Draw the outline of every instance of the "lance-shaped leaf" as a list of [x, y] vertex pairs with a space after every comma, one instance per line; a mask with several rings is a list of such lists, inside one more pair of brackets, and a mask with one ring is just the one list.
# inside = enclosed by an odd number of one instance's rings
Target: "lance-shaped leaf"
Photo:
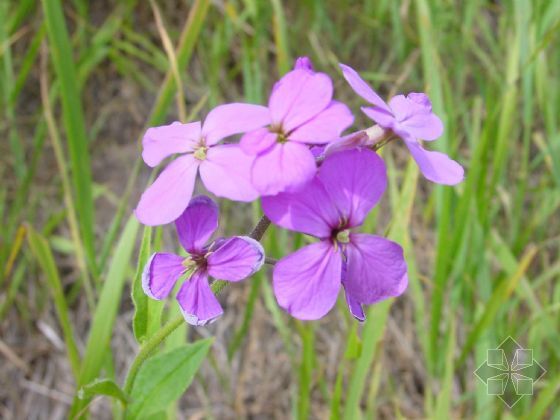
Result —
[[128, 407], [126, 418], [130, 419], [145, 418], [157, 412], [165, 410], [169, 404], [181, 396], [190, 384], [199, 368], [205, 358], [212, 343], [213, 339], [204, 339], [152, 357], [142, 365], [134, 383], [131, 394], [132, 401]]

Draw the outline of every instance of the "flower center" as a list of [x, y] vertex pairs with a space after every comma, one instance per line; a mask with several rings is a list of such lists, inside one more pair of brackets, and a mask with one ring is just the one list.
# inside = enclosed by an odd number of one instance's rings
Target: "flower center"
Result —
[[272, 125], [269, 130], [271, 132], [277, 134], [277, 136], [276, 141], [281, 144], [285, 144], [288, 140], [287, 135], [284, 131], [281, 125]]
[[349, 228], [344, 230], [340, 231], [336, 234], [336, 241], [343, 244], [346, 244], [350, 242], [350, 236], [349, 238], [350, 232]]
[[197, 148], [194, 152], [194, 157], [198, 160], [202, 161], [206, 159], [208, 147], [201, 145], [201, 146]]
[[188, 255], [182, 262], [183, 267], [185, 267], [184, 275], [186, 275], [186, 279], [189, 280], [192, 274], [197, 270], [206, 268], [206, 256], [198, 255]]
[[195, 260], [194, 261], [193, 256], [189, 255], [189, 256], [185, 258], [182, 262], [182, 265], [188, 270], [195, 268], [196, 268], [197, 264]]

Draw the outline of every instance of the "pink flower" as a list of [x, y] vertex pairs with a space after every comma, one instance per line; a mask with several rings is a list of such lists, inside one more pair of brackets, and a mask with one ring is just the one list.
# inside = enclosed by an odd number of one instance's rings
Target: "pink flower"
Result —
[[144, 225], [159, 225], [172, 222], [180, 216], [191, 199], [197, 175], [199, 171], [203, 183], [208, 190], [218, 196], [237, 201], [252, 201], [258, 197], [258, 192], [251, 186], [249, 173], [253, 158], [245, 154], [237, 144], [219, 144], [220, 140], [232, 135], [252, 130], [269, 122], [268, 108], [262, 106], [238, 103], [217, 106], [208, 114], [204, 124], [197, 122], [185, 124], [177, 122], [164, 126], [149, 128], [143, 138], [143, 159], [148, 166], [155, 167], [164, 159], [174, 154], [181, 154], [165, 168], [156, 180], [143, 194], [135, 211], [137, 217]]
[[192, 199], [183, 213], [175, 222], [180, 243], [188, 253], [187, 258], [171, 253], [154, 253], [143, 270], [142, 284], [145, 293], [153, 299], [161, 300], [167, 298], [180, 278], [187, 277], [178, 292], [176, 297], [186, 321], [193, 325], [204, 325], [217, 319], [224, 312], [208, 284], [208, 276], [220, 279], [235, 282], [245, 279], [259, 270], [264, 262], [265, 254], [260, 243], [248, 237], [242, 236], [220, 239], [207, 243], [218, 226], [218, 206], [207, 196], [199, 196]]
[[387, 186], [386, 169], [382, 159], [375, 153], [363, 147], [336, 153], [326, 157], [317, 174], [302, 190], [294, 193], [281, 193], [273, 197], [264, 197], [262, 201], [264, 213], [275, 223], [290, 230], [306, 233], [321, 240], [316, 243], [306, 246], [280, 260], [275, 266], [273, 274], [273, 288], [280, 306], [293, 316], [303, 320], [313, 320], [323, 317], [335, 304], [341, 286], [345, 289], [347, 303], [352, 314], [361, 321], [365, 318], [361, 304], [372, 304], [384, 299], [402, 294], [408, 285], [407, 270], [402, 248], [396, 243], [375, 235], [356, 233], [352, 230], [361, 225], [369, 212], [379, 200]]
[[441, 136], [443, 132], [443, 125], [439, 117], [432, 112], [431, 101], [425, 93], [411, 93], [407, 95], [398, 95], [392, 98], [388, 104], [349, 66], [340, 64], [344, 77], [355, 92], [373, 106], [361, 108], [363, 112], [381, 127], [394, 133], [403, 139], [424, 176], [431, 181], [440, 184], [454, 185], [461, 182], [464, 177], [464, 171], [461, 165], [442, 153], [434, 151], [428, 151], [424, 149], [418, 139], [431, 141]]
[[297, 59], [295, 68], [284, 76], [275, 84], [268, 103], [269, 121], [261, 128], [244, 135], [241, 141], [241, 147], [247, 154], [255, 156], [251, 171], [251, 178], [253, 185], [261, 195], [274, 195], [283, 191], [295, 191], [312, 179], [316, 171], [315, 159], [309, 149], [309, 145], [324, 144], [336, 140], [345, 129], [353, 123], [353, 116], [346, 105], [332, 100], [333, 92], [332, 81], [326, 74], [314, 72], [309, 59], [304, 57]]

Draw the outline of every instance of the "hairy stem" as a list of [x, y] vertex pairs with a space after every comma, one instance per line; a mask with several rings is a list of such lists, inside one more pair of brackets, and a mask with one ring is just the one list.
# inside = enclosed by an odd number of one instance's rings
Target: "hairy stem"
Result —
[[266, 216], [264, 214], [248, 236], [255, 240], [260, 241], [271, 223], [270, 219]]

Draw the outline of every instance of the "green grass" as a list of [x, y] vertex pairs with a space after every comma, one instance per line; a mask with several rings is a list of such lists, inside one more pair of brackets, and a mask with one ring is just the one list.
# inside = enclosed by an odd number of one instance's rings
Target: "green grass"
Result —
[[[402, 145], [392, 143], [381, 152], [388, 163], [390, 184], [381, 208], [372, 213], [362, 230], [387, 235], [403, 245], [409, 266], [409, 289], [404, 297], [369, 308], [367, 323], [356, 327], [341, 303], [325, 323], [299, 324], [288, 318], [274, 302], [268, 271], [262, 271], [247, 289], [247, 305], [236, 312], [234, 328], [221, 345], [229, 361], [243, 359], [259, 307], [264, 308], [271, 335], [278, 338], [291, 371], [287, 390], [295, 417], [369, 418], [374, 414], [443, 418], [496, 418], [507, 414], [527, 418], [559, 418], [560, 316], [560, 218], [560, 77], [560, 3], [556, 1], [423, 0], [403, 1], [296, 0], [264, 2], [249, 0], [179, 2], [180, 14], [164, 2], [155, 2], [162, 17], [158, 27], [149, 2], [118, 1], [102, 12], [86, 1], [63, 2], [4, 1], [0, 7], [0, 129], [3, 139], [0, 173], [0, 320], [21, 319], [27, 326], [44, 311], [53, 311], [65, 344], [68, 363], [79, 387], [87, 386], [87, 398], [74, 398], [73, 414], [85, 415], [97, 387], [114, 396], [113, 415], [122, 417], [120, 390], [90, 383], [98, 378], [117, 381], [127, 373], [114, 364], [115, 349], [109, 346], [116, 321], [132, 308], [131, 290], [137, 310], [133, 321], [135, 338], [154, 353], [184, 346], [186, 332], [180, 331], [164, 346], [159, 346], [160, 328], [177, 315], [174, 308], [145, 299], [139, 286], [141, 264], [153, 250], [162, 249], [169, 229], [143, 229], [130, 214], [138, 191], [146, 187], [139, 147], [129, 173], [118, 185], [101, 185], [103, 167], [98, 149], [117, 137], [120, 145], [137, 145], [145, 127], [174, 120], [183, 113], [198, 119], [213, 105], [226, 101], [266, 102], [272, 83], [301, 55], [310, 55], [318, 69], [329, 73], [334, 79], [336, 96], [356, 110], [356, 129], [368, 123], [358, 110], [360, 102], [343, 82], [336, 64], [341, 61], [359, 69], [383, 96], [408, 91], [427, 91], [445, 123], [445, 136], [428, 146], [448, 153], [466, 167], [466, 180], [455, 188], [432, 185], [421, 176], [413, 163], [406, 163]], [[471, 372], [483, 361], [488, 350], [510, 335], [533, 351], [548, 372], [529, 396], [509, 411], [497, 398], [490, 398]], [[131, 90], [117, 94], [114, 103], [126, 103], [132, 119], [125, 136], [115, 132], [111, 108], [96, 109], [95, 87], [111, 81], [107, 77], [122, 79]], [[414, 352], [418, 398], [407, 397], [411, 361], [397, 359], [391, 321], [407, 332], [405, 347]], [[262, 241], [271, 256], [280, 258], [305, 240], [271, 228]], [[336, 369], [326, 365], [322, 329], [337, 325]], [[229, 234], [246, 233], [250, 225], [234, 220], [236, 204], [230, 204], [221, 228]], [[73, 315], [88, 300], [88, 327], [79, 330]], [[227, 375], [229, 367], [214, 365], [217, 377]], [[227, 379], [219, 381], [225, 393], [231, 393]], [[255, 204], [252, 220], [257, 220], [261, 209]], [[175, 102], [183, 96], [185, 112]], [[215, 349], [211, 361], [223, 360]], [[74, 269], [70, 276], [62, 261]]]

